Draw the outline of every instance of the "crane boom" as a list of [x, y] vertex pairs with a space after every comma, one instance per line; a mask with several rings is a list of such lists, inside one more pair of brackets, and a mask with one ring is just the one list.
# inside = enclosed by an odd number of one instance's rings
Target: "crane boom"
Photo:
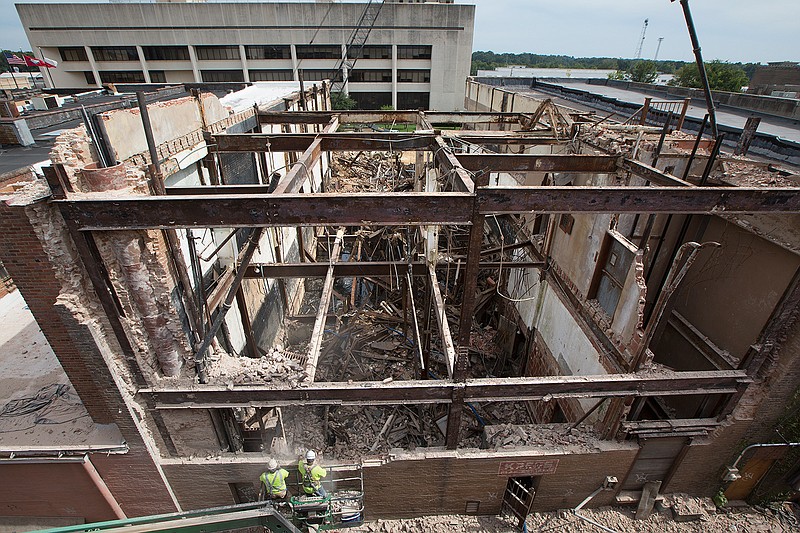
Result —
[[649, 19], [645, 19], [635, 56], [635, 59], [641, 59], [643, 44], [645, 40], [646, 32], [649, 21]]

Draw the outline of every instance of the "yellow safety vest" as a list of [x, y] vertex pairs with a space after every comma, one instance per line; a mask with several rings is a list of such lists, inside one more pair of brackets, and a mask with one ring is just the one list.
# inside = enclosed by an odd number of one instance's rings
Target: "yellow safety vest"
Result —
[[273, 473], [263, 473], [260, 477], [260, 481], [267, 489], [267, 493], [270, 495], [278, 495], [286, 491], [286, 484], [285, 480], [289, 473], [284, 469], [279, 469]]
[[303, 489], [308, 494], [313, 494], [321, 485], [320, 480], [327, 475], [327, 471], [319, 465], [313, 465], [309, 472], [307, 469], [306, 461], [301, 459], [298, 465], [298, 469], [302, 478]]

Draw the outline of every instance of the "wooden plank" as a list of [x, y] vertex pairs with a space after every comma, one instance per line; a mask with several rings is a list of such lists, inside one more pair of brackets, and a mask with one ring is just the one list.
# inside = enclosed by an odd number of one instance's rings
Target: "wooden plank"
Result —
[[445, 359], [449, 378], [453, 377], [455, 362], [456, 358], [455, 349], [446, 314], [445, 304], [440, 289], [434, 265], [429, 265], [429, 275], [432, 293], [434, 298], [436, 318], [442, 343], [442, 350], [445, 355]]
[[308, 381], [313, 382], [316, 371], [327, 318], [327, 314], [333, 292], [334, 276], [334, 265], [338, 260], [341, 254], [342, 244], [345, 228], [340, 228], [337, 233], [333, 248], [330, 255], [330, 262], [321, 295], [314, 326], [309, 344], [308, 359], [305, 369]]

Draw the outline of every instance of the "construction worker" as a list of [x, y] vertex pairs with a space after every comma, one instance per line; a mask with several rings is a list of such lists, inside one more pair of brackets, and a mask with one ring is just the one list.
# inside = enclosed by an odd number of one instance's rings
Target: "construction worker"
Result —
[[317, 458], [314, 450], [309, 449], [306, 453], [304, 459], [299, 460], [298, 468], [302, 481], [303, 490], [308, 495], [316, 495], [324, 498], [327, 494], [321, 482], [322, 478], [326, 477], [327, 471], [317, 463]]
[[268, 463], [268, 472], [261, 473], [260, 482], [259, 502], [266, 499], [273, 500], [282, 500], [286, 498], [287, 494], [286, 478], [290, 474], [287, 470], [280, 468], [277, 461], [272, 457]]

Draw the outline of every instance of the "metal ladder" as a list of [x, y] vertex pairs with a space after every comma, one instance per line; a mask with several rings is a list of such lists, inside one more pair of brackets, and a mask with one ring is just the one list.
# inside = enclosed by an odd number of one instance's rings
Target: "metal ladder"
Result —
[[331, 77], [331, 92], [340, 92], [344, 89], [345, 83], [343, 72], [345, 66], [350, 72], [354, 67], [357, 60], [360, 56], [371, 31], [379, 15], [385, 1], [373, 1], [368, 1], [356, 27], [349, 38], [345, 55], [339, 62]]

